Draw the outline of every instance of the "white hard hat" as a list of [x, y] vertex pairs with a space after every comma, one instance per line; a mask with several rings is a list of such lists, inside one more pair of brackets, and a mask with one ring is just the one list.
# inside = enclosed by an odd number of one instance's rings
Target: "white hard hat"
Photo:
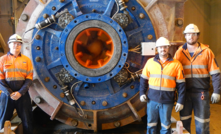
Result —
[[10, 44], [12, 42], [18, 42], [23, 43], [22, 38], [17, 34], [13, 34], [13, 35], [9, 37], [8, 44]]
[[170, 46], [169, 40], [164, 37], [160, 37], [156, 42], [156, 47], [163, 46]]
[[199, 33], [200, 32], [198, 28], [195, 24], [190, 24], [188, 25], [187, 25], [183, 33], [185, 34], [188, 33]]

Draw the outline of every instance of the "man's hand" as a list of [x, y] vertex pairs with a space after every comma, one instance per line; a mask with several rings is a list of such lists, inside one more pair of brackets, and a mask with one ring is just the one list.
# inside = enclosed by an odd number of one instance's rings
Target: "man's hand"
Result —
[[140, 101], [143, 102], [147, 102], [148, 100], [146, 95], [141, 95], [140, 97]]
[[10, 96], [12, 100], [18, 100], [21, 96], [21, 94], [20, 93], [16, 91], [17, 92], [13, 92]]
[[213, 103], [218, 103], [220, 100], [220, 94], [214, 93], [213, 93], [211, 97], [212, 104]]
[[178, 112], [182, 110], [184, 106], [182, 104], [178, 103], [177, 103], [175, 107], [175, 111]]

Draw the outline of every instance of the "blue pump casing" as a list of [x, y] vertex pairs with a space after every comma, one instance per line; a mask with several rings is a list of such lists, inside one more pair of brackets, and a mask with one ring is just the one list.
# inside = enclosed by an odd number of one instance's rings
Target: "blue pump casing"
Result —
[[[43, 85], [58, 99], [68, 104], [68, 100], [62, 95], [61, 85], [55, 74], [60, 72], [61, 69], [65, 68], [70, 75], [75, 79], [65, 84], [69, 87], [71, 93], [79, 103], [80, 102], [84, 101], [86, 105], [81, 105], [82, 109], [93, 110], [100, 110], [114, 107], [125, 102], [139, 92], [139, 79], [134, 80], [120, 86], [118, 82], [113, 78], [119, 74], [121, 70], [127, 66], [130, 72], [136, 72], [142, 69], [148, 57], [144, 57], [139, 53], [128, 51], [132, 48], [134, 48], [144, 42], [155, 42], [156, 38], [151, 20], [146, 12], [136, 0], [131, 0], [125, 3], [128, 8], [124, 9], [128, 12], [132, 21], [127, 27], [123, 28], [112, 17], [117, 11], [117, 6], [115, 0], [66, 0], [62, 3], [57, 0], [53, 0], [45, 7], [37, 21], [37, 23], [46, 20], [43, 16], [44, 14], [53, 15], [67, 8], [69, 12], [74, 18], [63, 30], [57, 23], [55, 23], [41, 30], [35, 29], [33, 35], [34, 40], [31, 47], [32, 59], [38, 78]], [[107, 28], [112, 29], [114, 33], [116, 33], [120, 40], [120, 44], [113, 44], [116, 45], [121, 45], [120, 57], [114, 61], [114, 66], [108, 72], [104, 72], [98, 75], [94, 74], [86, 75], [81, 72], [74, 67], [73, 67], [76, 63], [67, 58], [74, 54], [68, 53], [67, 45], [71, 38], [70, 35], [74, 33], [73, 29], [77, 28], [82, 24], [88, 24], [84, 22], [98, 22], [109, 27], [99, 27], [108, 33]], [[90, 27], [98, 27], [98, 24], [90, 24]], [[107, 102], [107, 105], [102, 105], [103, 100]], [[152, 35], [152, 39], [148, 39], [148, 35]], [[127, 96], [122, 96], [123, 92], [127, 94]], [[145, 17], [140, 17], [141, 13]], [[90, 73], [90, 68], [86, 70]], [[40, 38], [36, 39], [37, 34]], [[123, 13], [123, 11], [119, 11], [119, 13]], [[91, 69], [91, 73], [95, 70]], [[55, 9], [51, 7], [56, 7]]]

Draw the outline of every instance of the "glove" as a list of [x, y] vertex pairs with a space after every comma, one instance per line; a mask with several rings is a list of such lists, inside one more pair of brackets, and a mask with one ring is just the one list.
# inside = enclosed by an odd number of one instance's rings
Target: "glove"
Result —
[[147, 101], [147, 96], [145, 95], [141, 95], [140, 97], [140, 101], [143, 102], [147, 102], [148, 100]]
[[214, 93], [213, 93], [211, 97], [212, 104], [213, 103], [218, 103], [220, 100], [220, 94]]
[[175, 111], [178, 112], [182, 110], [184, 106], [182, 104], [178, 103], [177, 103], [175, 107]]

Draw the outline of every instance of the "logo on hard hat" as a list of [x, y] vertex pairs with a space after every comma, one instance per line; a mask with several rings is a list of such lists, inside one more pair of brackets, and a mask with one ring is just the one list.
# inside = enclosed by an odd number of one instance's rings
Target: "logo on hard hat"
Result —
[[18, 42], [23, 43], [22, 39], [19, 35], [15, 34], [11, 35], [13, 36], [10, 36], [8, 43], [8, 44], [12, 42]]
[[183, 33], [185, 34], [186, 33], [199, 33], [200, 32], [198, 28], [195, 24], [190, 24], [188, 25], [187, 25]]
[[22, 41], [22, 39], [17, 35], [16, 34], [16, 39]]

